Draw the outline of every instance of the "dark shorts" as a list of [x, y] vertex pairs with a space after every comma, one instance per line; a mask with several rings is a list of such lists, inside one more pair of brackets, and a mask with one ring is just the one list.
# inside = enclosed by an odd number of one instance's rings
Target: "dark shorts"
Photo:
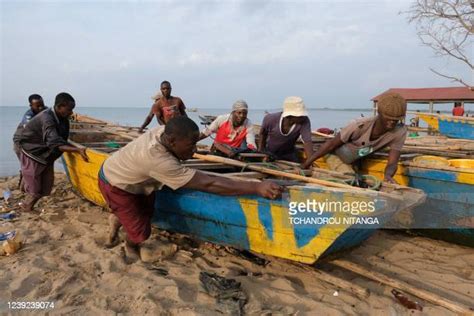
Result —
[[39, 163], [25, 155], [26, 154], [21, 153], [20, 155], [21, 171], [23, 178], [25, 192], [33, 196], [37, 197], [46, 196], [50, 194], [52, 190], [54, 182], [54, 164], [49, 164], [45, 165]]
[[128, 239], [134, 243], [138, 244], [148, 239], [151, 233], [151, 221], [154, 210], [154, 201], [155, 194], [153, 193], [149, 195], [135, 194], [130, 193], [113, 186], [105, 182], [103, 179], [99, 178], [99, 187], [108, 205], [112, 211], [118, 218], [128, 236]]

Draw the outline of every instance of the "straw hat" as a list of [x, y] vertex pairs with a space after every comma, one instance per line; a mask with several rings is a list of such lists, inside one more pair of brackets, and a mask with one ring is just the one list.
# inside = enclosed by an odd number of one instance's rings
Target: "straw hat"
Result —
[[284, 100], [283, 107], [283, 112], [282, 117], [292, 116], [299, 117], [304, 116], [308, 116], [308, 112], [307, 111], [304, 103], [301, 97], [291, 96], [292, 97], [288, 97]]
[[394, 93], [386, 93], [380, 97], [377, 103], [377, 107], [378, 113], [383, 115], [389, 119], [398, 120], [403, 119], [406, 115], [407, 106], [406, 101], [400, 94]]

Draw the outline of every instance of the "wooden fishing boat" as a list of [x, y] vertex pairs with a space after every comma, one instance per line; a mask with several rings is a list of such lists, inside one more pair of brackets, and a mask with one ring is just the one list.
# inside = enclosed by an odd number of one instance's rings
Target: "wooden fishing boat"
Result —
[[470, 117], [463, 117], [448, 115], [437, 114], [427, 113], [416, 113], [416, 115], [428, 124], [432, 128], [438, 131], [443, 135], [454, 138], [467, 139], [474, 140], [474, 118]]
[[[394, 219], [400, 226], [414, 228], [417, 233], [431, 237], [474, 247], [474, 166], [466, 166], [462, 168], [449, 165], [448, 159], [444, 158], [447, 164], [443, 166], [423, 163], [412, 161], [423, 155], [435, 155], [453, 158], [461, 158], [474, 163], [474, 140], [452, 139], [442, 136], [421, 136], [423, 137], [408, 138], [402, 150], [402, 156], [394, 178], [399, 184], [423, 190], [427, 195], [426, 202], [411, 210], [409, 216], [399, 216]], [[361, 172], [383, 180], [387, 157], [386, 153], [380, 153], [367, 158], [362, 162]], [[323, 159], [319, 159], [314, 165], [324, 169], [328, 168]], [[302, 146], [298, 145], [299, 150], [304, 160]], [[328, 138], [333, 136], [317, 135]], [[316, 148], [320, 142], [314, 142]], [[260, 129], [257, 124], [256, 129]]]
[[[394, 178], [400, 184], [423, 190], [427, 195], [426, 201], [410, 211], [408, 216], [395, 218], [419, 234], [434, 238], [469, 246], [474, 247], [474, 159], [444, 159], [448, 164], [426, 162], [420, 159], [426, 156], [414, 155], [402, 155], [397, 172]], [[361, 173], [375, 176], [382, 181], [387, 160], [386, 156], [376, 154], [364, 160], [361, 166]], [[325, 160], [321, 159], [315, 162], [319, 167], [326, 168]]]
[[[160, 228], [189, 235], [199, 239], [305, 263], [313, 263], [321, 257], [356, 246], [372, 235], [376, 228], [382, 227], [386, 223], [397, 213], [406, 211], [424, 201], [424, 195], [421, 191], [397, 186], [384, 185], [381, 191], [355, 188], [336, 182], [325, 181], [292, 173], [294, 168], [289, 164], [285, 170], [284, 163], [279, 164], [280, 170], [267, 170], [268, 165], [243, 163], [248, 171], [242, 169], [237, 161], [230, 163], [209, 162], [207, 158], [216, 156], [200, 156], [185, 163], [189, 166], [215, 175], [243, 179], [249, 181], [260, 181], [264, 178], [270, 178], [269, 173], [282, 175], [295, 179], [291, 182], [283, 181], [288, 190], [280, 200], [269, 200], [256, 196], [222, 196], [193, 190], [183, 189], [173, 191], [167, 188], [156, 193], [156, 210], [152, 221]], [[65, 153], [62, 158], [67, 175], [75, 190], [85, 198], [96, 204], [106, 206], [98, 187], [97, 176], [100, 167], [109, 154], [117, 150], [139, 135], [136, 131], [108, 124], [88, 123], [81, 122], [80, 116], [71, 125], [70, 141], [88, 147], [89, 162], [84, 162], [78, 154]], [[293, 212], [297, 203], [307, 203], [307, 201], [332, 201], [345, 205], [373, 205], [373, 211], [357, 211], [353, 208], [347, 211], [322, 212], [320, 216], [313, 212], [296, 212], [300, 222], [295, 222]]]

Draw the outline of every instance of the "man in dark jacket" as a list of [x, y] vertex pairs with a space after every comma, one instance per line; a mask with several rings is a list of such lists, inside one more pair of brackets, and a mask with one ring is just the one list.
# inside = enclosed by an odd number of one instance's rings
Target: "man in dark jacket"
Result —
[[61, 93], [56, 96], [54, 107], [44, 111], [34, 117], [24, 128], [19, 140], [19, 144], [21, 151], [20, 156], [21, 170], [23, 177], [25, 191], [27, 195], [22, 207], [26, 211], [32, 211], [35, 204], [42, 196], [46, 196], [50, 194], [54, 183], [54, 161], [61, 156], [63, 152], [78, 152], [87, 162], [86, 148], [78, 148], [68, 143], [69, 131], [69, 118], [73, 113], [75, 102], [74, 98], [68, 93]]
[[25, 112], [20, 123], [17, 128], [13, 137], [14, 149], [15, 154], [17, 155], [18, 159], [20, 159], [20, 153], [21, 151], [18, 143], [22, 132], [27, 123], [34, 117], [41, 112], [47, 108], [44, 104], [43, 100], [41, 96], [37, 94], [33, 94], [28, 97], [30, 109]]

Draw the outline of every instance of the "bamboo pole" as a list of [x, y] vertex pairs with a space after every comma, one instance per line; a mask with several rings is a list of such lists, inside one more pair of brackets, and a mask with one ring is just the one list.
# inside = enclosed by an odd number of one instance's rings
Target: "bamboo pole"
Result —
[[474, 311], [473, 307], [469, 307], [457, 302], [452, 301], [433, 293], [415, 287], [403, 281], [394, 279], [381, 273], [376, 272], [372, 269], [370, 270], [352, 262], [340, 259], [337, 259], [330, 262], [334, 265], [356, 273], [374, 281], [396, 288], [434, 304], [444, 307], [456, 313], [463, 315], [472, 315]]
[[315, 131], [310, 132], [312, 133], [312, 135], [322, 136], [322, 137], [330, 139], [329, 138], [331, 138], [331, 139], [334, 138], [334, 135], [330, 135]]
[[194, 158], [208, 161], [229, 164], [238, 167], [244, 168], [269, 174], [276, 176], [284, 177], [292, 179], [325, 186], [355, 190], [362, 190], [361, 188], [355, 187], [348, 185], [329, 181], [321, 180], [309, 177], [293, 174], [264, 167], [245, 163], [231, 159], [212, 155], [204, 155], [195, 153]]
[[445, 151], [457, 151], [461, 150], [461, 147], [459, 146], [426, 146], [410, 144], [406, 144], [402, 147], [408, 149], [432, 150]]
[[403, 153], [416, 153], [426, 155], [434, 155], [447, 157], [454, 158], [467, 158], [469, 159], [474, 156], [474, 155], [468, 152], [450, 152], [444, 151], [430, 150], [414, 148], [407, 148], [403, 147], [401, 151]]

